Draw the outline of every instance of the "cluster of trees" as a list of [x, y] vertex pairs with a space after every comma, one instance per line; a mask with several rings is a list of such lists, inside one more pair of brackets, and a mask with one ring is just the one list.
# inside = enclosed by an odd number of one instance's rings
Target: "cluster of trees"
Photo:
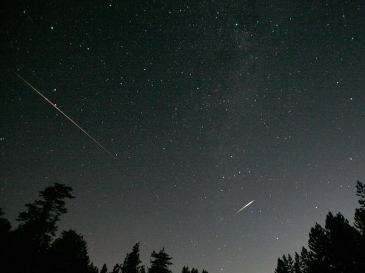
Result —
[[309, 232], [308, 248], [303, 247], [300, 253], [295, 253], [294, 256], [286, 255], [278, 259], [277, 266], [274, 273], [365, 273], [365, 185], [358, 181], [356, 187], [360, 206], [355, 210], [354, 225], [349, 224], [349, 222], [342, 214], [338, 213], [334, 216], [331, 212], [327, 214], [324, 228], [317, 223]]
[[[194, 268], [193, 267], [190, 271], [189, 268], [190, 267], [184, 266], [182, 270], [182, 273], [199, 273], [198, 269]], [[208, 273], [207, 271], [203, 269], [202, 272], [203, 273]]]
[[[146, 270], [140, 259], [139, 251], [140, 243], [134, 245], [131, 252], [127, 254], [123, 262], [114, 266], [109, 272], [105, 264], [100, 270], [90, 262], [87, 250], [87, 245], [82, 235], [72, 230], [63, 231], [57, 238], [57, 223], [60, 219], [61, 215], [67, 212], [65, 199], [73, 198], [71, 188], [62, 184], [57, 183], [40, 192], [40, 199], [26, 205], [26, 210], [20, 213], [17, 219], [19, 223], [17, 227], [13, 229], [0, 208], [0, 256], [1, 272], [8, 273], [132, 273], [170, 273], [171, 257], [163, 249], [158, 252], [152, 251], [150, 265]], [[285, 255], [278, 259], [275, 273], [365, 273], [365, 185], [358, 181], [356, 187], [360, 206], [355, 210], [354, 225], [350, 224], [348, 220], [340, 213], [335, 215], [328, 213], [323, 227], [317, 223], [311, 230], [309, 234], [308, 247], [303, 247], [300, 253], [295, 253], [294, 256]], [[199, 273], [197, 268], [182, 267], [182, 273]], [[209, 273], [203, 269], [201, 273]]]
[[[1, 272], [10, 273], [109, 273], [105, 263], [100, 270], [92, 264], [88, 256], [87, 245], [82, 235], [72, 230], [62, 231], [59, 237], [56, 236], [57, 230], [57, 223], [60, 219], [61, 215], [67, 212], [65, 199], [73, 198], [71, 188], [62, 184], [57, 183], [40, 192], [40, 199], [26, 205], [26, 210], [20, 213], [17, 219], [19, 224], [16, 228], [12, 228], [11, 224], [7, 219], [3, 217], [3, 212], [0, 208], [0, 256]], [[115, 265], [110, 273], [146, 273], [146, 269], [142, 264], [139, 254], [139, 243], [136, 243], [131, 252], [127, 254], [123, 262]], [[163, 249], [158, 252], [153, 251], [151, 255], [150, 267], [147, 270], [148, 273], [171, 273], [170, 268], [172, 258]], [[183, 273], [200, 273], [195, 269], [189, 271], [188, 267], [183, 267]], [[204, 269], [201, 273], [207, 273]]]

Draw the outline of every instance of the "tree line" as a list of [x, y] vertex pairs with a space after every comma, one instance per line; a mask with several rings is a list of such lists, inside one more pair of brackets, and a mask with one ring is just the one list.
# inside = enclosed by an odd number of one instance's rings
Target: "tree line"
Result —
[[327, 214], [324, 227], [317, 223], [310, 230], [308, 242], [308, 246], [302, 248], [300, 253], [294, 253], [294, 255], [284, 255], [278, 259], [275, 273], [365, 273], [365, 185], [358, 181], [356, 187], [356, 194], [359, 198], [358, 202], [360, 206], [355, 209], [354, 218], [354, 223], [352, 226], [349, 222], [340, 212], [334, 215], [330, 212]]
[[[151, 255], [150, 265], [147, 269], [142, 264], [139, 253], [140, 243], [136, 243], [133, 247], [131, 252], [127, 254], [123, 262], [115, 265], [110, 272], [105, 263], [100, 270], [90, 261], [87, 249], [87, 244], [82, 235], [73, 230], [68, 230], [62, 231], [60, 235], [56, 237], [57, 229], [57, 223], [62, 215], [67, 212], [66, 201], [68, 199], [74, 198], [72, 194], [72, 188], [62, 184], [57, 183], [45, 189], [39, 193], [39, 199], [31, 203], [25, 205], [26, 209], [18, 215], [17, 221], [18, 225], [14, 229], [4, 215], [0, 207], [0, 268], [2, 273], [172, 273], [169, 267], [172, 263], [172, 257], [167, 253], [163, 247], [159, 252], [153, 251]], [[181, 273], [200, 273], [197, 269], [193, 268], [190, 271], [188, 267], [184, 266]], [[208, 273], [208, 272], [202, 269], [202, 273]]]
[[[110, 272], [105, 264], [99, 270], [90, 260], [87, 249], [87, 244], [82, 235], [73, 230], [64, 230], [57, 236], [57, 223], [62, 215], [66, 213], [66, 200], [73, 198], [72, 188], [62, 184], [56, 183], [39, 193], [39, 199], [25, 205], [26, 209], [17, 216], [18, 227], [13, 228], [0, 208], [0, 264], [1, 272], [8, 273], [154, 273], [172, 273], [170, 269], [172, 257], [162, 248], [159, 252], [154, 251], [151, 253], [150, 266], [146, 269], [140, 259], [140, 242], [134, 245], [131, 252], [126, 255], [123, 262], [115, 264]], [[365, 273], [365, 185], [358, 181], [356, 187], [356, 194], [359, 198], [359, 207], [355, 210], [353, 226], [341, 213], [333, 214], [329, 212], [326, 217], [324, 227], [317, 223], [311, 229], [309, 233], [308, 246], [302, 248], [300, 253], [284, 255], [278, 259], [275, 273]], [[199, 273], [199, 269], [183, 266], [181, 273]], [[208, 273], [205, 269], [200, 273]]]

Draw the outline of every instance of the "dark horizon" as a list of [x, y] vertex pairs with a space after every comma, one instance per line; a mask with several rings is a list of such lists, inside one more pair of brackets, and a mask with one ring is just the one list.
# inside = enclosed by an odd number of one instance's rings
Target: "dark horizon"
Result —
[[[55, 183], [40, 191], [38, 199], [25, 205], [25, 210], [19, 213], [17, 219], [17, 225], [11, 225], [0, 207], [0, 261], [3, 273], [109, 273], [172, 273], [173, 258], [164, 247], [158, 251], [153, 250], [150, 255], [150, 264], [143, 263], [140, 253], [141, 242], [135, 243], [131, 251], [111, 267], [105, 264], [97, 266], [91, 261], [88, 253], [89, 249], [83, 235], [72, 229], [66, 229], [57, 233], [58, 223], [67, 211], [66, 200], [74, 198], [72, 187], [63, 184]], [[365, 266], [365, 184], [357, 180], [356, 187], [356, 194], [358, 205], [354, 212], [354, 223], [350, 223], [342, 213], [327, 212], [324, 225], [316, 223], [310, 230], [308, 237], [308, 243], [298, 251], [280, 256], [277, 261], [274, 273], [364, 273]], [[209, 273], [204, 269], [184, 265], [181, 269], [181, 273]], [[237, 212], [238, 213], [248, 206], [252, 201]], [[163, 239], [163, 229], [159, 236]]]
[[[68, 202], [69, 211], [60, 221], [60, 230], [71, 228], [83, 234], [88, 244], [90, 259], [99, 266], [106, 262], [110, 267], [122, 258], [136, 242], [141, 242], [141, 260], [148, 262], [149, 254], [164, 247], [174, 260], [173, 271], [179, 270], [185, 265], [206, 269], [210, 273], [253, 273], [272, 272], [280, 255], [297, 251], [307, 242], [309, 229], [317, 222], [323, 224], [327, 211], [340, 212], [352, 222], [355, 206], [355, 180], [365, 181], [364, 111], [365, 107], [365, 36], [364, 4], [360, 1], [231, 1], [140, 1], [106, 1], [83, 3], [68, 1], [26, 1], [7, 2], [1, 9], [1, 41], [0, 86], [1, 90], [0, 125], [0, 206], [12, 222], [27, 203], [36, 199], [39, 191], [57, 181], [73, 187], [76, 198]], [[19, 74], [40, 91], [117, 158], [113, 159], [18, 78], [14, 72]], [[235, 212], [252, 200], [256, 201], [240, 213]]]

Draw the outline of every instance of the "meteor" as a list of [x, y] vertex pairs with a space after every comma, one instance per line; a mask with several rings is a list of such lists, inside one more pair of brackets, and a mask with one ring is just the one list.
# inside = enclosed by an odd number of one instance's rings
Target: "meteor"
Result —
[[242, 211], [252, 204], [255, 200], [253, 200], [251, 201], [245, 205], [236, 212], [236, 214], [240, 213]]
[[18, 73], [14, 72], [16, 76], [20, 79], [33, 90], [40, 96], [48, 103], [60, 113], [75, 126], [80, 130], [91, 140], [96, 144], [103, 150], [114, 159], [117, 157], [114, 155], [109, 151], [99, 142], [93, 137], [85, 130], [79, 125], [70, 117], [59, 108], [56, 104], [51, 101], [37, 89], [31, 84], [21, 76]]

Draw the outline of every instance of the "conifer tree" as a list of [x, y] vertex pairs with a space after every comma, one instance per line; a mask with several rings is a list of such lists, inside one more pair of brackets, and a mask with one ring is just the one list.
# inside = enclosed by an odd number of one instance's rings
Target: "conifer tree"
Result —
[[87, 245], [82, 235], [79, 234], [72, 230], [63, 231], [61, 237], [56, 239], [52, 245], [50, 252], [52, 260], [51, 268], [51, 272], [56, 273], [62, 273], [75, 272], [82, 273], [95, 272], [95, 269], [93, 265], [91, 265], [87, 251]]
[[356, 262], [358, 254], [357, 251], [357, 243], [359, 242], [360, 234], [354, 227], [350, 225], [348, 221], [342, 214], [338, 213], [336, 215], [332, 215], [332, 213], [328, 213], [326, 220], [325, 227], [328, 234], [329, 240], [329, 249], [327, 250], [329, 259], [330, 265], [332, 269], [338, 272], [356, 272]]
[[191, 271], [191, 273], [198, 273], [198, 269], [194, 268], [192, 268]]
[[300, 265], [301, 273], [306, 273], [310, 272], [308, 267], [311, 262], [311, 256], [308, 250], [304, 247], [302, 247], [300, 255]]
[[280, 258], [278, 258], [277, 261], [277, 265], [275, 271], [275, 273], [288, 273], [286, 266], [284, 263], [284, 261]]
[[287, 258], [284, 254], [281, 259], [280, 257], [277, 262], [277, 267], [275, 271], [275, 273], [293, 273], [293, 260], [289, 254]]
[[122, 266], [121, 271], [123, 273], [140, 273], [141, 268], [140, 267], [141, 262], [139, 254], [139, 243], [136, 243], [133, 247], [132, 252], [127, 254]]
[[356, 194], [359, 198], [358, 202], [360, 206], [360, 207], [355, 210], [355, 215], [354, 224], [355, 226], [358, 230], [360, 234], [360, 238], [357, 247], [356, 253], [358, 254], [357, 259], [357, 266], [359, 271], [361, 272], [365, 272], [365, 184], [361, 183], [362, 182], [357, 181], [356, 190]]
[[296, 251], [295, 253], [294, 260], [293, 269], [293, 273], [302, 273], [302, 270], [300, 257], [298, 253]]
[[357, 190], [356, 194], [359, 198], [358, 204], [359, 202], [360, 207], [356, 209], [355, 214], [355, 227], [359, 230], [363, 237], [364, 235], [365, 237], [365, 184], [361, 183], [362, 182], [357, 181], [356, 190]]
[[108, 273], [108, 270], [106, 264], [103, 264], [102, 269], [101, 267], [100, 273]]
[[343, 273], [361, 273], [365, 272], [365, 244], [364, 233], [365, 193], [365, 186], [361, 183], [357, 181], [357, 196], [361, 198], [359, 199], [360, 208], [356, 208], [355, 217], [355, 227], [349, 224], [349, 222], [342, 214], [338, 213], [334, 215], [330, 212], [327, 214], [324, 227], [318, 224], [313, 227], [309, 233], [308, 250], [303, 247], [300, 255], [296, 252], [293, 260], [290, 255], [279, 258], [275, 272], [278, 273]]
[[90, 273], [99, 273], [98, 267], [93, 264], [92, 262], [87, 268], [87, 271], [85, 272]]
[[112, 273], [120, 273], [121, 271], [121, 266], [119, 264], [115, 264], [113, 268]]
[[171, 273], [170, 269], [169, 271], [169, 266], [173, 264], [170, 262], [172, 258], [165, 252], [164, 248], [157, 253], [154, 251], [152, 252], [151, 257], [151, 266], [148, 271], [150, 273]]
[[[30, 273], [38, 273], [44, 271], [47, 266], [47, 253], [50, 247], [50, 243], [57, 230], [57, 224], [61, 215], [67, 212], [65, 204], [65, 199], [74, 197], [71, 194], [72, 188], [56, 182], [54, 185], [46, 188], [39, 194], [40, 198], [32, 203], [26, 204], [26, 210], [20, 213], [17, 219], [20, 223], [18, 227], [13, 233], [12, 245], [17, 247], [10, 253], [8, 264], [12, 267], [11, 271], [15, 273], [21, 273], [25, 272]], [[21, 259], [22, 263], [17, 262]]]
[[[65, 198], [74, 198], [71, 194], [72, 188], [66, 186], [62, 184], [56, 183], [52, 186], [48, 187], [39, 193], [41, 199], [37, 200], [30, 204], [26, 204], [27, 210], [20, 213], [17, 220], [20, 222], [18, 229], [19, 232], [24, 234], [27, 238], [32, 240], [32, 242], [36, 244], [35, 247], [44, 248], [48, 247], [52, 237], [57, 230], [56, 224], [59, 220], [61, 215], [67, 212], [65, 205]], [[35, 250], [39, 252], [39, 249]]]
[[190, 271], [188, 267], [189, 266], [183, 266], [182, 271], [182, 273], [190, 273]]

